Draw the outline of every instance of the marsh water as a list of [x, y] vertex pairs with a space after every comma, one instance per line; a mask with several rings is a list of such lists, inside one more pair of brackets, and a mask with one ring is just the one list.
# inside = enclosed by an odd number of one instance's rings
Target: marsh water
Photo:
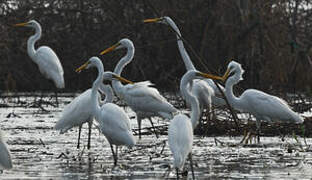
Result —
[[[36, 98], [32, 96], [22, 97], [2, 98], [0, 112], [1, 127], [11, 153], [14, 167], [10, 170], [5, 170], [0, 173], [0, 179], [109, 179], [153, 179], [176, 178], [175, 172], [172, 168], [172, 156], [168, 146], [167, 135], [162, 135], [157, 139], [150, 131], [150, 125], [148, 120], [143, 121], [143, 125], [145, 134], [142, 139], [138, 140], [137, 145], [131, 149], [124, 147], [120, 148], [118, 166], [114, 166], [110, 147], [104, 136], [100, 133], [94, 123], [92, 134], [91, 149], [87, 151], [87, 125], [83, 126], [82, 132], [81, 147], [77, 149], [77, 142], [78, 128], [73, 128], [63, 135], [53, 129], [56, 122], [59, 118], [63, 107], [73, 99], [73, 95], [63, 95], [59, 100], [59, 107], [55, 107], [51, 104], [42, 104], [40, 108], [30, 102], [35, 102]], [[230, 136], [226, 135], [216, 137], [194, 136], [193, 159], [195, 166], [195, 179], [310, 179], [312, 175], [312, 153], [309, 147], [312, 143], [312, 139], [299, 137], [297, 139], [289, 135], [283, 138], [279, 136], [271, 137], [262, 137], [260, 144], [252, 144], [246, 145], [238, 144], [243, 136]], [[128, 108], [124, 108], [131, 119], [131, 123], [135, 134], [137, 127], [135, 114]], [[163, 120], [159, 118], [154, 118], [154, 124], [162, 128], [168, 126], [168, 120]], [[55, 100], [45, 96], [46, 102]], [[190, 170], [187, 178], [191, 179]], [[189, 162], [185, 167], [189, 169]]]

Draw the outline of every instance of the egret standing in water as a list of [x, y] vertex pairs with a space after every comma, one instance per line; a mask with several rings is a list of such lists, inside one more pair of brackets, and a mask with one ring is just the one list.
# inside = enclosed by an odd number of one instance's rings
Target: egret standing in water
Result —
[[[61, 135], [62, 134], [66, 132], [70, 129], [74, 127], [79, 126], [78, 141], [77, 148], [81, 147], [80, 146], [80, 138], [82, 125], [85, 123], [88, 123], [89, 132], [88, 135], [88, 143], [87, 148], [90, 149], [91, 143], [91, 131], [93, 120], [93, 116], [91, 106], [92, 102], [91, 97], [91, 93], [92, 89], [88, 89], [78, 96], [71, 101], [71, 103], [65, 106], [61, 116], [58, 122], [56, 123], [55, 128], [56, 130], [60, 130]], [[105, 85], [101, 84], [100, 87], [100, 91], [102, 91], [105, 95], [105, 100], [100, 104], [104, 104], [107, 102], [111, 102], [113, 97], [113, 91], [110, 85]]]
[[[13, 26], [23, 26], [30, 27], [35, 29], [35, 34], [30, 37], [27, 42], [27, 50], [28, 54], [33, 61], [37, 64], [40, 71], [47, 79], [51, 79], [54, 83], [57, 88], [62, 90], [65, 86], [65, 84], [63, 75], [64, 73], [63, 68], [57, 55], [56, 54], [50, 47], [44, 46], [39, 47], [36, 51], [35, 46], [36, 41], [40, 39], [42, 32], [41, 26], [38, 22], [34, 20], [30, 20], [29, 22], [16, 24]], [[57, 96], [57, 92], [56, 94], [56, 101], [58, 105]]]
[[189, 85], [194, 79], [211, 78], [215, 77], [198, 71], [192, 70], [188, 70], [184, 75], [181, 80], [180, 85], [180, 89], [185, 95], [189, 101], [191, 108], [191, 112], [190, 119], [187, 115], [180, 113], [174, 116], [174, 117], [170, 122], [168, 133], [169, 146], [174, 158], [174, 163], [173, 163], [175, 170], [176, 168], [177, 178], [179, 175], [179, 170], [182, 170], [187, 157], [188, 156], [190, 161], [193, 179], [195, 179], [194, 174], [192, 159], [192, 155], [191, 150], [192, 152], [193, 138], [193, 131], [200, 117], [200, 111], [198, 99], [190, 92]]
[[[105, 74], [103, 65], [100, 59], [96, 57], [92, 57], [84, 64], [75, 70], [80, 73], [83, 69], [87, 69], [91, 67], [96, 67], [98, 71], [98, 75], [97, 79], [93, 83], [91, 93], [91, 100], [92, 104], [91, 105], [92, 113], [96, 120], [98, 121], [101, 131], [105, 136], [110, 143], [111, 149], [114, 159], [114, 165], [117, 165], [117, 160], [118, 158], [117, 153], [119, 145], [125, 145], [132, 148], [136, 143], [134, 136], [133, 137], [130, 124], [130, 120], [124, 110], [115, 104], [108, 102], [101, 106], [99, 105], [98, 96], [97, 92], [99, 87], [103, 80]], [[114, 74], [114, 78], [119, 79], [117, 80], [123, 81], [124, 79]], [[113, 145], [116, 145], [116, 152], [114, 152]], [[129, 80], [124, 82], [129, 83]]]
[[[126, 102], [127, 105], [136, 113], [139, 131], [139, 138], [141, 138], [141, 123], [142, 119], [147, 118], [149, 119], [152, 126], [158, 139], [158, 136], [154, 126], [151, 118], [154, 116], [160, 116], [164, 118], [170, 119], [173, 117], [172, 113], [178, 110], [172, 105], [160, 94], [156, 88], [150, 87], [152, 84], [148, 81], [140, 82], [126, 85], [122, 85], [119, 81], [113, 80], [112, 83], [113, 88], [118, 97]], [[109, 48], [101, 52], [101, 55], [105, 54], [112, 51], [116, 49], [127, 48], [127, 53], [119, 62], [116, 66], [114, 72], [115, 73], [120, 76], [122, 71], [125, 66], [131, 62], [134, 56], [134, 50], [135, 52], [134, 46], [131, 40], [127, 39], [122, 39], [117, 43]]]
[[298, 123], [303, 123], [303, 118], [299, 115], [290, 109], [290, 108], [286, 102], [278, 97], [270, 95], [261, 91], [254, 89], [249, 89], [243, 92], [240, 97], [235, 97], [233, 93], [233, 85], [239, 83], [239, 81], [243, 80], [242, 76], [244, 72], [240, 64], [232, 60], [228, 65], [227, 70], [222, 79], [224, 81], [226, 81], [225, 86], [225, 94], [231, 106], [241, 111], [250, 113], [256, 118], [256, 122], [258, 138], [258, 142], [260, 142], [260, 132], [261, 120], [270, 122], [275, 121], [287, 122]]
[[[193, 95], [198, 99], [200, 108], [202, 113], [203, 108], [206, 107], [209, 111], [211, 108], [211, 103], [217, 106], [222, 106], [227, 105], [225, 101], [222, 97], [221, 93], [215, 84], [211, 79], [200, 80], [198, 79], [194, 79], [192, 83], [187, 87], [191, 90]], [[187, 71], [192, 70], [196, 70], [184, 46], [181, 33], [179, 29], [172, 19], [167, 16], [163, 16], [165, 17], [144, 20], [145, 23], [151, 23], [156, 22], [168, 25], [171, 27], [176, 34], [178, 47]], [[181, 94], [184, 99], [188, 102], [186, 95], [181, 91]], [[218, 86], [223, 90], [224, 90], [223, 86]], [[191, 105], [187, 103], [189, 107]]]
[[12, 164], [11, 155], [6, 143], [1, 130], [0, 131], [0, 170], [5, 169], [11, 169], [13, 167]]

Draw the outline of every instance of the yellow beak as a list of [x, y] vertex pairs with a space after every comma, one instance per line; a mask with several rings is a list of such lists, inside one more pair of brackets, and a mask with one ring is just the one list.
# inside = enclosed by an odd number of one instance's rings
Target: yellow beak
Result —
[[151, 19], [146, 19], [142, 22], [147, 23], [157, 22], [161, 20], [161, 18], [155, 18]]
[[78, 74], [79, 73], [87, 67], [89, 63], [89, 61], [88, 61], [75, 70]]
[[115, 49], [121, 44], [119, 42], [110, 47], [101, 52], [100, 55], [103, 55], [114, 50]]
[[230, 70], [228, 68], [222, 78], [222, 81], [226, 81], [226, 80], [228, 77], [230, 73]]
[[113, 74], [113, 77], [120, 81], [121, 82], [128, 84], [133, 84], [135, 83], [131, 81], [119, 76]]
[[27, 21], [26, 23], [21, 23], [15, 24], [12, 26], [19, 27], [24, 26], [28, 24]]
[[223, 82], [223, 77], [217, 76], [210, 74], [199, 72], [199, 75], [205, 78], [207, 78], [217, 80], [222, 80]]

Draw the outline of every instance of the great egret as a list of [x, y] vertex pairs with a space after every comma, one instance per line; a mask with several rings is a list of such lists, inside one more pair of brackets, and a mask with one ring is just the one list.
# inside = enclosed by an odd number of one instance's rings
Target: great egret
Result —
[[[64, 88], [65, 86], [63, 74], [64, 74], [63, 68], [58, 57], [55, 53], [50, 47], [44, 46], [39, 47], [36, 51], [35, 46], [36, 41], [40, 39], [42, 32], [40, 24], [36, 21], [34, 20], [30, 20], [29, 22], [16, 24], [14, 26], [20, 27], [21, 26], [31, 27], [35, 29], [35, 34], [30, 37], [27, 42], [27, 50], [28, 54], [33, 61], [37, 64], [40, 71], [47, 79], [51, 79], [54, 83], [57, 88], [60, 89]], [[56, 97], [57, 99], [57, 94]]]
[[250, 113], [256, 118], [256, 122], [258, 137], [258, 142], [260, 142], [260, 132], [261, 120], [270, 122], [279, 120], [283, 122], [303, 123], [303, 118], [299, 115], [290, 109], [290, 108], [286, 102], [278, 97], [270, 95], [261, 91], [253, 89], [249, 89], [243, 92], [243, 94], [239, 97], [235, 97], [233, 94], [233, 86], [243, 79], [241, 74], [245, 73], [240, 64], [232, 60], [228, 65], [227, 70], [222, 79], [224, 81], [226, 81], [225, 86], [225, 94], [231, 106], [241, 111]]
[[[172, 105], [160, 94], [156, 88], [150, 87], [151, 83], [148, 81], [140, 82], [126, 85], [122, 85], [119, 81], [113, 80], [112, 85], [115, 92], [119, 98], [124, 100], [128, 106], [130, 106], [132, 110], [136, 113], [139, 131], [139, 137], [141, 140], [141, 122], [143, 118], [148, 118], [155, 131], [156, 137], [158, 138], [156, 131], [151, 118], [154, 116], [160, 116], [168, 119], [172, 119], [172, 113], [178, 110]], [[125, 48], [127, 49], [127, 53], [119, 62], [116, 66], [114, 70], [115, 73], [120, 76], [123, 69], [126, 65], [132, 61], [134, 54], [135, 49], [133, 44], [131, 40], [125, 38], [121, 40], [117, 43], [109, 48], [101, 52], [101, 55], [105, 54], [116, 49]]]
[[[204, 106], [208, 108], [209, 109], [211, 109], [211, 99], [213, 104], [217, 106], [222, 106], [226, 105], [226, 103], [224, 99], [219, 97], [223, 97], [221, 93], [213, 81], [210, 79], [200, 80], [196, 79], [189, 85], [193, 95], [199, 100], [199, 104], [201, 109], [201, 113]], [[156, 22], [168, 25], [173, 29], [176, 34], [178, 47], [183, 60], [187, 71], [192, 70], [196, 70], [184, 46], [181, 33], [179, 29], [172, 19], [167, 16], [163, 16], [165, 17], [144, 20], [145, 23], [149, 23]], [[187, 102], [188, 102], [186, 99], [186, 95], [181, 92], [181, 94], [186, 101]], [[224, 92], [224, 88], [220, 85], [219, 86]], [[190, 106], [190, 104], [187, 105]]]
[[[109, 142], [111, 147], [112, 152], [114, 159], [114, 165], [117, 165], [117, 151], [118, 151], [117, 147], [120, 145], [125, 145], [130, 147], [134, 146], [136, 142], [132, 132], [130, 124], [130, 120], [124, 110], [115, 104], [108, 102], [101, 106], [99, 104], [98, 99], [98, 95], [97, 91], [102, 81], [103, 81], [104, 69], [103, 65], [101, 61], [98, 57], [92, 57], [84, 64], [75, 70], [79, 72], [86, 68], [96, 67], [98, 71], [98, 77], [94, 82], [92, 86], [91, 95], [91, 105], [92, 113], [96, 120], [98, 121], [101, 131], [105, 136]], [[121, 81], [123, 80], [121, 77], [115, 76], [113, 77]], [[114, 152], [113, 145], [116, 145], [116, 152]]]
[[191, 165], [193, 179], [195, 178], [193, 169], [192, 160], [192, 153], [191, 155], [193, 140], [193, 128], [195, 128], [198, 121], [200, 117], [200, 112], [198, 99], [190, 92], [189, 85], [195, 78], [199, 79], [206, 78], [214, 78], [214, 77], [204, 73], [194, 70], [189, 70], [183, 75], [180, 85], [180, 89], [190, 101], [189, 102], [191, 106], [191, 112], [190, 119], [187, 115], [180, 113], [174, 116], [174, 117], [170, 122], [168, 133], [169, 146], [174, 158], [174, 167], [176, 168], [177, 176], [179, 175], [179, 170], [183, 169], [187, 157], [188, 155]]
[[0, 132], [0, 169], [11, 169], [13, 167], [12, 164], [11, 155], [9, 149], [7, 147], [7, 143], [6, 145], [1, 129]]
[[[74, 127], [79, 126], [78, 142], [77, 147], [78, 149], [80, 146], [80, 137], [82, 125], [85, 123], [88, 123], [89, 130], [88, 139], [88, 143], [87, 148], [90, 149], [91, 135], [91, 131], [93, 120], [93, 118], [91, 106], [92, 103], [91, 98], [91, 88], [90, 88], [75, 98], [71, 102], [71, 103], [65, 106], [60, 119], [59, 120], [56, 124], [55, 127], [56, 130], [60, 130], [61, 135], [62, 134], [66, 132], [70, 129]], [[113, 91], [110, 85], [105, 85], [101, 84], [100, 87], [100, 91], [102, 91], [105, 95], [105, 100], [100, 104], [104, 104], [107, 102], [111, 102], [113, 97]]]

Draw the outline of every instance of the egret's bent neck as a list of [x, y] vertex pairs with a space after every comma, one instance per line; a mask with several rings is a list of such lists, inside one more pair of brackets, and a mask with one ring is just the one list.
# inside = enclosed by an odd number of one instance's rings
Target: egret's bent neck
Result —
[[34, 25], [35, 30], [35, 34], [30, 37], [27, 42], [27, 51], [30, 57], [31, 57], [33, 61], [35, 61], [38, 59], [34, 58], [36, 52], [35, 48], [35, 44], [38, 39], [40, 39], [42, 31], [41, 28], [42, 27], [38, 24], [37, 23], [35, 27]]
[[228, 78], [228, 79], [225, 84], [225, 95], [231, 106], [235, 108], [236, 109], [241, 109], [240, 106], [240, 102], [239, 97], [238, 99], [235, 95], [234, 97], [233, 90], [233, 86], [239, 82], [239, 80], [235, 77], [232, 77]]
[[190, 75], [192, 74], [188, 74], [182, 78], [180, 86], [180, 89], [186, 97], [185, 99], [190, 101], [189, 103], [191, 106], [191, 121], [193, 129], [195, 129], [195, 128], [198, 123], [199, 117], [200, 119], [200, 114], [199, 103], [196, 97], [192, 95], [193, 94], [189, 91], [188, 84], [195, 78]]
[[132, 61], [132, 60], [134, 56], [135, 49], [133, 45], [131, 45], [127, 47], [127, 54], [122, 58], [121, 59], [116, 66], [114, 70], [114, 74], [115, 73], [120, 76], [122, 71], [123, 71], [123, 68]]
[[97, 64], [96, 65], [98, 72], [98, 76], [96, 80], [94, 82], [92, 86], [91, 100], [92, 104], [92, 109], [94, 112], [94, 114], [96, 114], [100, 112], [100, 109], [98, 99], [98, 92], [97, 92], [101, 83], [102, 83], [103, 79], [104, 69], [102, 64], [99, 63]]
[[180, 31], [176, 24], [171, 19], [167, 21], [173, 30], [176, 32], [177, 42], [179, 49], [181, 55], [184, 62], [185, 66], [188, 72], [189, 69], [190, 70], [196, 70], [186, 50], [184, 46], [183, 41], [181, 38], [182, 36]]
[[[127, 54], [122, 58], [121, 59], [116, 66], [114, 70], [114, 74], [115, 73], [120, 76], [122, 71], [125, 66], [131, 62], [134, 56], [135, 49], [133, 44], [127, 46]], [[112, 84], [113, 88], [116, 93], [117, 96], [121, 98], [122, 90], [123, 85], [122, 84], [120, 81], [116, 80], [112, 80]]]

